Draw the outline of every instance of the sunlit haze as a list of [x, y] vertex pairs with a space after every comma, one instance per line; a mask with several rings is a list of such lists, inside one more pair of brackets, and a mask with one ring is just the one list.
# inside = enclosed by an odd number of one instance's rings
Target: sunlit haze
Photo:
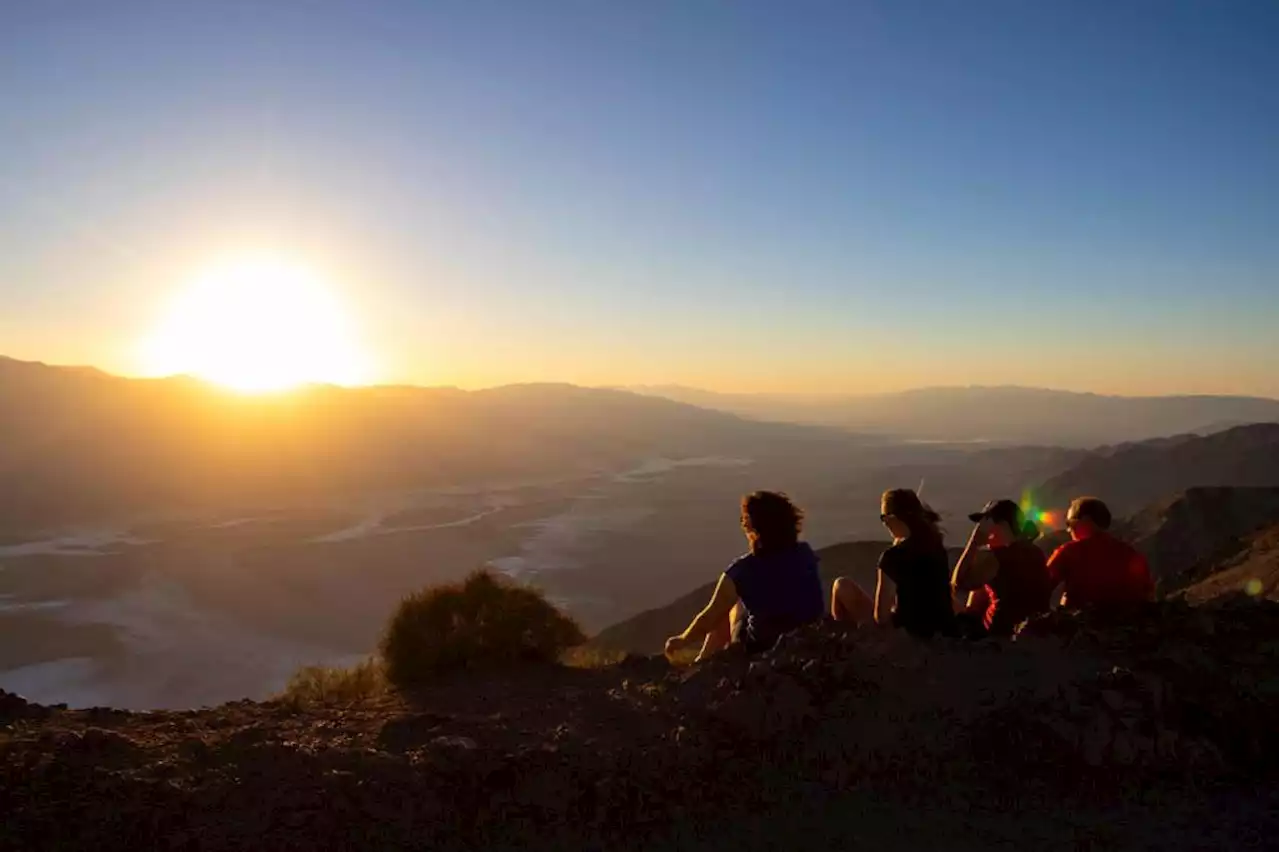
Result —
[[1227, 393], [1277, 395], [1275, 3], [1178, 2], [788, 3], [121, 2], [6, 3], [0, 16], [0, 354], [141, 376], [187, 371], [242, 390], [278, 389], [304, 382], [386, 382], [473, 387], [542, 380], [617, 386], [673, 384], [724, 391], [878, 392], [924, 386], [1013, 384], [1122, 394]]
[[217, 263], [179, 290], [156, 330], [142, 344], [141, 359], [150, 375], [192, 374], [243, 391], [283, 390], [309, 381], [348, 385], [365, 383], [375, 379], [367, 359], [355, 343], [348, 308], [337, 301], [321, 279], [308, 269], [280, 258], [250, 256]]

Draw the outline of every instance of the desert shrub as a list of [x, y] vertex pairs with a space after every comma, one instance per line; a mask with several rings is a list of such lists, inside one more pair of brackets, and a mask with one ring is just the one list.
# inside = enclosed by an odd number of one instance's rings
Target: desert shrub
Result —
[[350, 668], [322, 666], [307, 666], [293, 674], [279, 698], [296, 706], [306, 706], [319, 703], [351, 703], [378, 697], [386, 692], [387, 684], [381, 661], [371, 657]]
[[529, 661], [555, 661], [563, 650], [583, 642], [585, 638], [577, 624], [545, 599], [542, 592], [504, 580], [487, 570], [473, 572], [462, 583], [431, 587], [406, 597], [395, 610], [380, 641], [380, 648], [388, 681], [396, 687], [414, 687], [444, 673], [498, 667]]
[[597, 647], [590, 645], [579, 645], [567, 649], [560, 655], [560, 661], [563, 665], [574, 668], [590, 669], [601, 668], [616, 664], [626, 658], [626, 652], [614, 649]]

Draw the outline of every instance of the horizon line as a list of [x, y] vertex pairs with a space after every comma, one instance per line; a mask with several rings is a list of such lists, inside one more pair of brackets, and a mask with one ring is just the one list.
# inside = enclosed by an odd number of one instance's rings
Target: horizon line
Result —
[[827, 401], [878, 398], [933, 391], [966, 391], [999, 390], [1028, 391], [1112, 399], [1230, 399], [1280, 402], [1280, 398], [1247, 394], [1213, 393], [1120, 394], [1063, 389], [1045, 386], [1009, 384], [926, 385], [903, 388], [891, 391], [723, 391], [676, 383], [602, 384], [580, 384], [564, 380], [518, 381], [471, 387], [448, 384], [423, 384], [405, 381], [377, 381], [354, 384], [341, 384], [321, 381], [300, 383], [296, 386], [276, 391], [250, 392], [237, 390], [197, 375], [178, 373], [160, 376], [147, 376], [113, 372], [91, 364], [65, 364], [26, 359], [0, 354], [0, 361], [58, 370], [93, 372], [106, 377], [134, 381], [189, 381], [241, 396], [266, 396], [290, 393], [305, 388], [382, 389], [407, 389], [453, 391], [468, 393], [516, 387], [556, 386], [621, 392], [667, 398], [663, 392], [690, 392], [725, 398], [743, 397]]

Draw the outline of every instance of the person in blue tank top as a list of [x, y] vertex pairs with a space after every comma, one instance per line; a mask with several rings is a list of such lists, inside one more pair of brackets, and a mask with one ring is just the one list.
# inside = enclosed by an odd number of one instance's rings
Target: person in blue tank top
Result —
[[670, 657], [701, 642], [700, 660], [732, 643], [741, 643], [750, 654], [771, 648], [782, 634], [821, 619], [824, 613], [824, 597], [817, 556], [808, 544], [799, 540], [803, 513], [786, 495], [778, 492], [758, 491], [743, 497], [741, 522], [751, 550], [735, 560], [721, 576], [709, 602], [682, 633], [667, 640], [664, 652]]

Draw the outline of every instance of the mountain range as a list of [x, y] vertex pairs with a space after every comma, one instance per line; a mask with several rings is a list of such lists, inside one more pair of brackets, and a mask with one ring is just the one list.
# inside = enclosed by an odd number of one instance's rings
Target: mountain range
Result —
[[[826, 554], [826, 570], [873, 583], [880, 493], [888, 487], [922, 487], [955, 545], [968, 534], [967, 513], [997, 497], [1023, 498], [1057, 511], [1080, 492], [1103, 496], [1123, 519], [1201, 487], [1276, 487], [1276, 425], [1267, 424], [1094, 447], [902, 441], [825, 426], [766, 422], [627, 392], [558, 385], [513, 386], [473, 392], [405, 387], [311, 387], [280, 395], [242, 396], [190, 379], [143, 380], [0, 359], [0, 638], [0, 685], [30, 691], [45, 700], [138, 707], [181, 706], [271, 693], [301, 663], [341, 661], [371, 651], [390, 608], [422, 585], [452, 581], [486, 564], [541, 588], [594, 632], [644, 611], [660, 611], [685, 591], [700, 606], [708, 584], [743, 547], [737, 509], [741, 494], [760, 488], [786, 490], [805, 508], [805, 536]], [[1174, 571], [1196, 574], [1216, 551], [1200, 544]], [[1251, 518], [1243, 504], [1223, 517]]]
[[1277, 421], [1278, 400], [1258, 397], [1201, 395], [1128, 397], [1011, 386], [923, 388], [884, 394], [852, 395], [719, 393], [672, 385], [632, 387], [635, 391], [758, 419], [819, 424], [902, 439], [1044, 444], [1080, 447], [1193, 432], [1210, 432], [1245, 423]]
[[753, 422], [730, 414], [625, 392], [564, 385], [516, 385], [471, 392], [447, 388], [310, 386], [279, 396], [243, 396], [185, 377], [151, 380], [121, 378], [90, 369], [57, 367], [0, 358], [0, 394], [6, 413], [0, 424], [0, 528], [24, 530], [93, 521], [161, 506], [172, 508], [248, 507], [340, 497], [393, 488], [483, 485], [569, 476], [626, 466], [654, 457], [731, 456], [769, 446], [855, 446], [857, 437], [818, 427]]
[[1258, 423], [1228, 429], [1207, 435], [1183, 435], [1097, 448], [1039, 486], [1035, 492], [1044, 505], [1064, 505], [1075, 496], [1089, 494], [1103, 496], [1116, 516], [1128, 515], [1162, 498], [1172, 498], [1188, 488], [1213, 486], [1236, 487], [1246, 486], [1273, 487], [1277, 484], [1277, 426], [1272, 423]]

